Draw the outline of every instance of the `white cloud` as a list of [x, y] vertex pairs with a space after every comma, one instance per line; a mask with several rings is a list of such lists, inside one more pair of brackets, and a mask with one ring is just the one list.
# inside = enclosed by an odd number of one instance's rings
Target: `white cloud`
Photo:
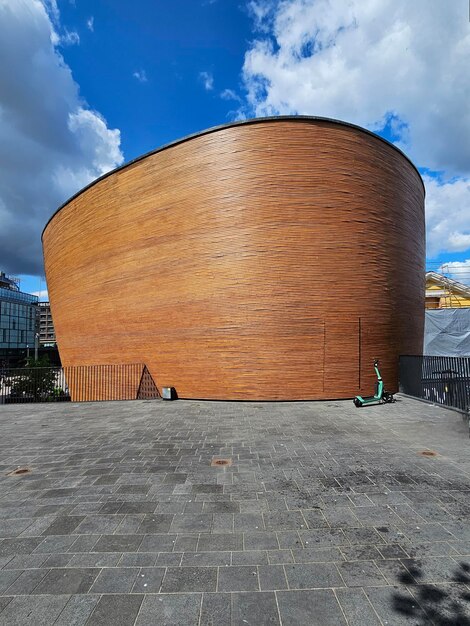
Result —
[[63, 45], [77, 45], [80, 43], [80, 39], [79, 34], [75, 31], [68, 31], [66, 28], [63, 35], [60, 38], [60, 43]]
[[426, 214], [427, 236], [427, 247], [429, 256], [433, 257], [443, 251], [456, 252], [461, 252], [470, 248], [470, 178], [465, 179], [461, 178], [445, 183], [441, 183], [437, 180], [428, 176], [424, 176], [426, 191]]
[[148, 82], [148, 79], [145, 70], [138, 70], [133, 73], [133, 77], [137, 80], [142, 83]]
[[225, 89], [219, 94], [222, 99], [230, 101], [231, 100], [239, 102], [241, 102], [241, 98], [240, 97], [236, 92], [231, 89]]
[[203, 71], [199, 73], [199, 77], [203, 84], [205, 89], [208, 90], [212, 90], [214, 87], [214, 79], [212, 74], [206, 71]]
[[87, 20], [86, 24], [87, 28], [92, 32], [94, 32], [94, 16], [92, 16]]
[[[71, 72], [54, 44], [54, 27], [49, 14], [40, 0], [0, 0], [0, 58], [9, 59], [8, 63], [0, 64], [0, 200], [0, 268], [12, 273], [37, 275], [43, 273], [40, 234], [47, 220], [59, 205], [84, 185], [123, 162], [123, 156], [120, 149], [120, 131], [109, 129], [103, 117], [88, 107], [79, 94], [79, 87], [73, 79]], [[54, 19], [59, 20], [56, 2], [49, 0], [48, 7], [55, 15]]]
[[47, 302], [49, 299], [48, 294], [48, 290], [46, 289], [47, 290], [43, 290], [32, 292], [32, 295], [38, 296], [39, 300], [43, 302]]
[[[256, 116], [276, 114], [306, 114], [338, 118], [353, 122], [379, 132], [390, 122], [398, 139], [397, 143], [421, 167], [441, 172], [442, 186], [428, 180], [430, 222], [430, 250], [444, 249], [454, 250], [470, 248], [469, 221], [461, 215], [465, 208], [470, 215], [468, 184], [465, 180], [470, 174], [470, 74], [468, 67], [470, 56], [470, 34], [468, 16], [468, 0], [412, 0], [271, 0], [252, 0], [249, 4], [259, 34], [244, 58], [243, 77], [247, 92], [247, 106], [242, 112], [254, 112]], [[445, 213], [439, 213], [438, 206], [456, 199], [462, 204], [446, 204]], [[445, 224], [454, 223], [453, 230]], [[455, 183], [455, 177], [463, 178]]]
[[465, 284], [470, 284], [470, 259], [459, 262], [450, 262], [443, 264], [438, 268], [438, 272], [442, 273], [452, 279]]

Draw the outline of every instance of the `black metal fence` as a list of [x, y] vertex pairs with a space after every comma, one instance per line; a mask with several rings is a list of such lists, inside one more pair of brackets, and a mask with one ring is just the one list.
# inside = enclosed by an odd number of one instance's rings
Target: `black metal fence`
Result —
[[24, 368], [12, 368], [0, 370], [0, 404], [39, 402], [49, 402], [70, 401], [70, 396], [66, 380], [63, 369], [59, 367], [34, 367]]
[[408, 395], [423, 399], [428, 401], [457, 409], [468, 415], [470, 408], [470, 357], [413, 356], [401, 356], [399, 369], [400, 391]]
[[142, 399], [153, 399], [161, 397], [158, 389], [147, 368], [144, 364], [125, 364], [117, 365], [70, 366], [64, 368], [56, 367], [34, 367], [12, 368], [0, 370], [0, 404], [39, 402], [80, 401], [127, 400]]

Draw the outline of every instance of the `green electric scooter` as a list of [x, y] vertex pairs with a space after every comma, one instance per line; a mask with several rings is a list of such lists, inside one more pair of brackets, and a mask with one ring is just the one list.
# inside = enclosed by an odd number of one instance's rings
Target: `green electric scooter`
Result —
[[378, 366], [379, 361], [376, 359], [374, 362], [374, 367], [377, 377], [375, 392], [374, 396], [365, 397], [357, 396], [353, 399], [354, 405], [359, 408], [367, 404], [376, 402], [383, 403], [391, 403], [395, 401], [393, 395], [389, 392], [385, 391], [383, 381], [379, 371]]

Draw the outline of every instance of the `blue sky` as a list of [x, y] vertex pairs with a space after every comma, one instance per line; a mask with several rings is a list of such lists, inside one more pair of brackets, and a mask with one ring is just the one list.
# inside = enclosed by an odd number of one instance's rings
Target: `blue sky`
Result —
[[[470, 282], [470, 91], [470, 29], [467, 0], [413, 0], [334, 0], [175, 0], [171, 3], [155, 0], [0, 0], [0, 109], [7, 113], [0, 120], [0, 161], [7, 164], [0, 173], [0, 268], [22, 276], [22, 288], [27, 291], [43, 291], [40, 233], [50, 214], [67, 198], [96, 177], [141, 154], [186, 135], [239, 118], [281, 114], [303, 114], [333, 117], [362, 125], [392, 141], [407, 153], [422, 172], [427, 190], [427, 232], [429, 264], [433, 269], [449, 261], [455, 278]], [[25, 181], [25, 163], [30, 174]]]
[[[142, 0], [131, 3], [127, 0], [92, 1], [78, 0], [73, 4], [65, 0], [59, 4], [63, 25], [79, 33], [80, 45], [65, 47], [63, 56], [71, 68], [84, 98], [103, 114], [111, 128], [121, 128], [121, 146], [127, 161], [158, 146], [199, 130], [231, 120], [239, 103], [222, 99], [220, 94], [227, 89], [239, 92], [241, 69], [249, 42], [253, 35], [249, 13], [240, 0], [174, 0], [170, 2]], [[86, 27], [89, 18], [93, 16], [93, 33]], [[144, 72], [144, 82], [133, 74]], [[210, 81], [206, 89], [204, 77]]]

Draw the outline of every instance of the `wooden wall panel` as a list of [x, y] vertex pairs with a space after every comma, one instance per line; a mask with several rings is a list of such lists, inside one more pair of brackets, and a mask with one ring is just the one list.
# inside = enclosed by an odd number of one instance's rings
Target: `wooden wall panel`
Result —
[[424, 189], [418, 173], [405, 156], [388, 143], [355, 126], [315, 118], [273, 118], [226, 126], [173, 144], [111, 173], [75, 196], [53, 216], [42, 235], [50, 301], [61, 358], [65, 365], [145, 362], [157, 383], [176, 387], [181, 398], [285, 400], [348, 397], [373, 390], [373, 357], [382, 359], [387, 387], [396, 392], [399, 353], [421, 353], [424, 318]]

